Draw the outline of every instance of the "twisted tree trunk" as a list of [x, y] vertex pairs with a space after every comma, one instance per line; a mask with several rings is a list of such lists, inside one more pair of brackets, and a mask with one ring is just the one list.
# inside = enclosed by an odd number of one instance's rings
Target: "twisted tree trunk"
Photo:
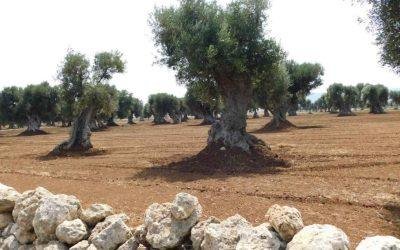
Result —
[[344, 106], [340, 108], [338, 116], [353, 116], [356, 115], [352, 112], [351, 107], [347, 106]]
[[214, 123], [209, 131], [208, 144], [214, 144], [224, 146], [228, 148], [239, 148], [244, 151], [249, 152], [251, 148], [258, 144], [262, 144], [262, 142], [254, 136], [246, 132], [247, 107], [251, 99], [252, 90], [247, 83], [248, 79], [242, 79], [242, 81], [235, 82], [231, 79], [225, 78], [220, 78], [218, 82], [223, 94], [222, 96], [225, 106], [220, 120]]
[[375, 114], [383, 114], [384, 112], [384, 111], [382, 107], [379, 103], [375, 103], [377, 104], [371, 104], [370, 107], [370, 113]]
[[133, 121], [133, 116], [134, 116], [133, 112], [130, 112], [129, 116], [128, 114], [128, 124], [133, 125], [131, 124], [135, 124]]
[[255, 119], [260, 117], [259, 116], [257, 112], [257, 110], [255, 110], [253, 114], [253, 118]]
[[73, 124], [69, 140], [66, 141], [60, 144], [53, 149], [52, 154], [59, 155], [65, 152], [72, 151], [79, 151], [83, 152], [93, 148], [91, 141], [90, 142], [91, 133], [89, 125], [93, 115], [94, 111], [94, 107], [88, 107], [83, 110], [75, 120]]
[[38, 115], [29, 115], [31, 116], [27, 116], [28, 120], [27, 124], [27, 128], [26, 131], [31, 133], [35, 133], [39, 131], [41, 126], [41, 120]]
[[288, 122], [286, 118], [287, 109], [285, 107], [281, 107], [274, 110], [272, 111], [273, 117], [269, 124], [270, 124], [269, 126], [271, 129], [278, 130], [282, 128], [282, 125]]
[[270, 116], [269, 112], [267, 108], [264, 108], [264, 117], [270, 117]]

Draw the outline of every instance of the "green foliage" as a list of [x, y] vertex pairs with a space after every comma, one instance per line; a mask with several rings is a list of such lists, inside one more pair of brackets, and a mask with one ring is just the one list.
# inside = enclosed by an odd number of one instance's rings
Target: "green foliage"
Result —
[[381, 47], [381, 60], [383, 64], [391, 67], [398, 73], [400, 73], [400, 8], [400, 4], [399, 0], [366, 0], [373, 5], [370, 12], [371, 24], [376, 35], [376, 40], [377, 44]]
[[191, 84], [193, 85], [188, 86], [187, 91], [184, 98], [184, 103], [188, 108], [190, 113], [194, 115], [199, 115], [203, 116], [208, 115], [213, 115], [213, 113], [219, 110], [221, 105], [220, 102], [220, 98], [215, 84], [208, 83], [210, 84], [205, 84], [201, 82], [196, 83]]
[[150, 104], [148, 103], [146, 103], [143, 108], [143, 118], [147, 118], [148, 119], [153, 115], [150, 108]]
[[157, 123], [163, 123], [164, 121], [164, 117], [168, 114], [172, 117], [176, 115], [176, 114], [180, 112], [180, 102], [178, 98], [172, 95], [164, 93], [157, 93], [159, 94], [154, 94], [149, 96], [148, 104], [151, 112], [154, 116], [154, 122]]
[[57, 107], [59, 98], [58, 94], [56, 90], [50, 86], [48, 82], [44, 82], [38, 85], [29, 85], [23, 90], [22, 99], [20, 106], [20, 112], [22, 112], [24, 116], [38, 116], [41, 120], [45, 120], [52, 116], [54, 116], [57, 111]]
[[389, 95], [389, 92], [388, 88], [380, 84], [375, 85], [367, 84], [363, 87], [362, 94], [362, 98], [365, 103], [370, 107], [370, 112], [373, 113], [383, 113], [383, 107], [387, 104]]
[[123, 73], [125, 70], [125, 63], [122, 59], [122, 55], [123, 54], [118, 51], [113, 51], [109, 52], [104, 52], [98, 53], [95, 55], [93, 68], [93, 78], [94, 82], [101, 82], [105, 80], [110, 80], [114, 74], [119, 73]]
[[4, 88], [0, 94], [0, 106], [1, 120], [2, 124], [8, 124], [12, 126], [16, 123], [18, 122], [18, 115], [19, 117], [18, 111], [19, 103], [21, 102], [22, 98], [22, 89], [14, 86], [12, 87], [8, 87]]
[[397, 108], [400, 104], [400, 91], [390, 91], [389, 96], [392, 102], [392, 104], [396, 106]]
[[322, 78], [321, 78], [324, 74], [324, 69], [320, 64], [304, 63], [300, 64], [296, 62], [292, 60], [285, 63], [290, 77], [290, 81], [289, 85], [288, 90], [290, 94], [289, 103], [292, 109], [297, 109], [299, 99], [306, 97], [312, 89], [316, 88], [322, 85]]
[[317, 110], [325, 110], [325, 111], [329, 109], [330, 107], [330, 105], [328, 105], [328, 100], [327, 100], [328, 98], [326, 94], [324, 94], [314, 102], [314, 105]]
[[344, 86], [343, 84], [339, 83], [335, 83], [331, 85], [330, 85], [327, 91], [327, 96], [329, 101], [330, 99], [331, 108], [335, 109], [340, 111], [340, 115], [347, 115], [351, 113], [351, 108], [356, 106], [357, 102], [357, 98], [358, 92], [356, 87], [352, 86]]
[[278, 63], [269, 69], [260, 74], [258, 79], [255, 80], [254, 87], [254, 95], [257, 102], [260, 106], [272, 112], [285, 107], [288, 96], [289, 76], [286, 67], [284, 63]]
[[119, 92], [118, 99], [118, 107], [117, 116], [121, 119], [125, 118], [132, 114], [136, 117], [138, 117], [142, 115], [143, 109], [143, 102], [136, 98], [130, 93], [129, 93], [125, 90]]
[[95, 116], [105, 118], [111, 116], [117, 110], [118, 98], [118, 94], [116, 88], [106, 83], [116, 73], [123, 73], [125, 68], [125, 63], [122, 59], [122, 54], [117, 51], [96, 53], [92, 70], [90, 70], [90, 61], [82, 54], [71, 50], [67, 54], [59, 71], [59, 78], [62, 84], [62, 98], [61, 109], [67, 120], [71, 120], [73, 116], [90, 106], [95, 109]]

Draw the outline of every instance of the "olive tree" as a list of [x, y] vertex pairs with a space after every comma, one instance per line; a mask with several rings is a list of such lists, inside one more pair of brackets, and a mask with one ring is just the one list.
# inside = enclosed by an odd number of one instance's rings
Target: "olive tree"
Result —
[[191, 113], [196, 116], [204, 119], [201, 124], [205, 125], [209, 125], [213, 124], [216, 120], [215, 115], [218, 112], [220, 104], [220, 100], [219, 96], [218, 91], [215, 84], [207, 84], [198, 82], [200, 83], [195, 83], [187, 87], [187, 91], [184, 98], [185, 99], [185, 103], [188, 107]]
[[116, 102], [115, 95], [111, 93], [110, 89], [113, 89], [106, 82], [111, 79], [114, 74], [124, 72], [124, 63], [121, 58], [123, 56], [118, 52], [103, 52], [95, 55], [93, 68], [91, 70], [89, 60], [82, 54], [73, 51], [69, 51], [64, 59], [59, 72], [59, 78], [62, 84], [64, 90], [71, 90], [69, 96], [74, 96], [74, 101], [72, 104], [75, 118], [69, 139], [56, 147], [53, 151], [54, 154], [60, 154], [67, 151], [85, 151], [93, 147], [90, 140], [91, 133], [89, 125], [92, 119], [98, 114], [103, 114], [110, 115], [116, 110]]
[[276, 130], [281, 129], [284, 125], [289, 123], [286, 116], [288, 107], [287, 106], [288, 94], [289, 76], [285, 65], [282, 61], [281, 63], [277, 63], [261, 74], [259, 76], [255, 81], [255, 86], [254, 90], [257, 101], [263, 109], [269, 110], [272, 114], [272, 120], [265, 127], [271, 130]]
[[363, 100], [367, 105], [370, 109], [370, 113], [376, 114], [380, 114], [384, 113], [383, 107], [387, 104], [389, 95], [389, 91], [388, 91], [387, 87], [384, 86], [380, 84], [375, 85], [367, 84], [363, 87], [362, 94], [362, 98]]
[[228, 148], [235, 147], [247, 152], [255, 145], [261, 141], [246, 132], [247, 107], [252, 97], [252, 85], [256, 76], [261, 72], [283, 58], [284, 54], [274, 40], [265, 37], [266, 17], [265, 12], [269, 3], [265, 0], [234, 0], [225, 7], [218, 6], [215, 1], [211, 2], [204, 0], [181, 0], [178, 7], [156, 8], [151, 21], [156, 44], [160, 46], [161, 62], [174, 69], [178, 80], [183, 84], [190, 86], [198, 81], [209, 82], [214, 82], [221, 97], [224, 107], [220, 121], [213, 124], [209, 133], [208, 141], [209, 145], [224, 146]]
[[32, 134], [39, 133], [41, 132], [40, 129], [42, 122], [47, 119], [56, 112], [57, 106], [57, 94], [52, 91], [52, 87], [46, 82], [36, 85], [28, 85], [23, 91], [22, 96], [22, 100], [20, 104], [19, 111], [22, 115], [26, 117], [26, 121], [27, 127], [26, 131]]
[[399, 109], [398, 108], [400, 104], [400, 91], [396, 91], [392, 90], [391, 92], [390, 90], [389, 96], [393, 105], [395, 106], [395, 109]]
[[299, 100], [305, 97], [310, 94], [311, 90], [322, 85], [322, 77], [324, 73], [323, 67], [319, 64], [308, 63], [304, 63], [300, 64], [292, 60], [291, 60], [286, 63], [286, 65], [290, 78], [288, 90], [290, 95], [288, 100], [289, 108], [288, 112], [290, 116], [295, 116], [298, 108]]
[[162, 124], [167, 123], [164, 117], [168, 114], [172, 119], [175, 124], [179, 123], [181, 122], [180, 103], [179, 99], [172, 95], [164, 93], [154, 94], [149, 96], [149, 100], [148, 101], [151, 112], [154, 117], [154, 124]]
[[332, 108], [333, 108], [340, 111], [339, 112], [338, 116], [350, 116], [355, 115], [352, 111], [352, 107], [356, 106], [357, 98], [357, 88], [352, 86], [344, 86], [343, 84], [339, 83], [335, 83], [331, 85], [330, 85], [327, 91], [327, 95], [328, 97], [332, 102]]
[[2, 122], [3, 124], [7, 124], [10, 128], [14, 128], [19, 119], [19, 114], [18, 110], [20, 101], [21, 103], [22, 97], [22, 89], [18, 87], [13, 86], [11, 87], [7, 87], [2, 90], [0, 94], [0, 112], [2, 115]]
[[387, 65], [393, 68], [395, 72], [400, 73], [400, 24], [400, 5], [398, 0], [360, 0], [369, 2], [372, 6], [370, 9], [370, 22], [372, 29], [376, 36], [376, 43], [380, 46], [381, 50], [381, 60], [382, 64]]
[[122, 119], [124, 118], [128, 118], [128, 124], [134, 124], [133, 119], [133, 117], [138, 117], [142, 115], [143, 109], [143, 103], [139, 99], [135, 98], [132, 94], [127, 92], [126, 90], [123, 90], [119, 92], [118, 97], [118, 109], [117, 114], [118, 118]]

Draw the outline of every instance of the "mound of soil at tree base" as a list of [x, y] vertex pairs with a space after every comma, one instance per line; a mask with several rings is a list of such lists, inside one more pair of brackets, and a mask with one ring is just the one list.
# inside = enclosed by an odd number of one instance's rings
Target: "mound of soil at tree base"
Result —
[[42, 130], [30, 131], [24, 130], [26, 131], [24, 131], [17, 135], [20, 136], [30, 136], [41, 135], [45, 135], [49, 134], [49, 133]]
[[274, 122], [271, 121], [268, 123], [262, 128], [256, 131], [256, 132], [260, 133], [267, 132], [286, 131], [289, 131], [297, 128], [298, 127], [287, 120], [284, 121], [280, 122], [279, 126], [277, 127]]
[[44, 159], [43, 160], [60, 157], [82, 157], [92, 156], [103, 155], [107, 154], [107, 150], [103, 149], [100, 149], [92, 148], [90, 149], [85, 151], [77, 150], [73, 150], [63, 151], [59, 153], [54, 153], [56, 152], [52, 151], [46, 155], [42, 157]]
[[290, 167], [289, 162], [281, 158], [276, 154], [272, 152], [268, 146], [258, 145], [251, 149], [250, 152], [245, 152], [237, 148], [226, 148], [222, 145], [212, 144], [209, 145], [197, 154], [193, 156], [185, 158], [177, 162], [173, 162], [163, 166], [163, 168], [176, 170], [184, 172], [193, 172], [206, 174], [222, 172], [231, 174], [238, 173], [259, 173], [272, 170], [278, 167]]

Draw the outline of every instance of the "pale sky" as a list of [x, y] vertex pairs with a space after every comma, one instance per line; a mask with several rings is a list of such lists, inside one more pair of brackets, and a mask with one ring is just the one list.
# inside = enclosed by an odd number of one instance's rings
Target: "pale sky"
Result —
[[[163, 66], [155, 64], [157, 51], [153, 44], [151, 29], [148, 24], [148, 18], [155, 5], [168, 5], [178, 2], [173, 0], [144, 0], [140, 1], [128, 0], [15, 0], [11, 1], [0, 1], [0, 89], [11, 85], [24, 86], [28, 84], [36, 84], [46, 80], [55, 85], [58, 66], [69, 48], [85, 54], [91, 59], [96, 52], [117, 49], [122, 52], [127, 63], [127, 72], [114, 78], [111, 83], [116, 85], [118, 89], [127, 89], [145, 102], [150, 93], [166, 92], [181, 96], [185, 94], [185, 88], [177, 85], [173, 71]], [[301, 62], [319, 62], [325, 67], [324, 85], [314, 92], [323, 92], [333, 81], [353, 85], [360, 82], [381, 83], [391, 88], [400, 88], [400, 77], [379, 64], [378, 48], [374, 44], [373, 35], [367, 32], [364, 25], [357, 22], [357, 18], [365, 16], [366, 10], [358, 6], [352, 6], [350, 0], [272, 0], [267, 28], [272, 36], [277, 39], [288, 53], [289, 58]]]

